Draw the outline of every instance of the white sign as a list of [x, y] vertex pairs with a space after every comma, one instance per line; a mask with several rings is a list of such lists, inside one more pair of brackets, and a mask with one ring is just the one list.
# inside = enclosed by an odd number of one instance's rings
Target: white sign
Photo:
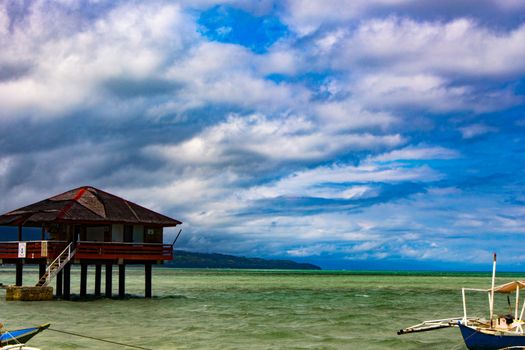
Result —
[[26, 242], [19, 242], [18, 245], [18, 258], [25, 258], [26, 256]]

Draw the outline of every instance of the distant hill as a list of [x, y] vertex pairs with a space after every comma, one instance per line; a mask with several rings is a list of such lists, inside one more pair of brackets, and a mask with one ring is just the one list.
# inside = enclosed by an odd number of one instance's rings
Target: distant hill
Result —
[[229, 255], [213, 253], [199, 253], [180, 250], [174, 250], [174, 259], [170, 262], [166, 262], [164, 266], [168, 267], [185, 268], [221, 268], [244, 269], [282, 269], [305, 270], [322, 270], [319, 266], [306, 263], [299, 263], [288, 260], [273, 260], [258, 258], [253, 258], [241, 257]]

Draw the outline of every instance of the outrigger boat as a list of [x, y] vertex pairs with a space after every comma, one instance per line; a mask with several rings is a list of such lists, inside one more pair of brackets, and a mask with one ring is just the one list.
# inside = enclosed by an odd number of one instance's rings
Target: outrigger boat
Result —
[[32, 347], [29, 347], [24, 344], [17, 344], [15, 345], [8, 345], [0, 348], [0, 350], [40, 350], [40, 349]]
[[[398, 335], [411, 333], [428, 331], [451, 327], [458, 327], [466, 345], [469, 350], [490, 350], [525, 349], [525, 334], [524, 330], [525, 320], [523, 319], [525, 310], [525, 299], [520, 312], [519, 305], [519, 298], [520, 290], [525, 288], [525, 280], [519, 281], [514, 281], [495, 287], [496, 260], [496, 254], [494, 254], [492, 280], [492, 286], [488, 289], [462, 288], [463, 310], [463, 317], [425, 321], [421, 323], [398, 331]], [[483, 292], [488, 294], [489, 308], [489, 319], [467, 316], [466, 292]], [[514, 313], [498, 316], [494, 314], [494, 297], [495, 293], [501, 293], [509, 295], [515, 292], [515, 298]], [[509, 300], [508, 298], [510, 308], [510, 297]]]
[[14, 346], [13, 350], [14, 349], [19, 349], [21, 345], [26, 342], [39, 333], [49, 328], [50, 324], [49, 323], [38, 326], [29, 328], [7, 331], [2, 325], [0, 329], [0, 350], [5, 349], [12, 349], [8, 346]]

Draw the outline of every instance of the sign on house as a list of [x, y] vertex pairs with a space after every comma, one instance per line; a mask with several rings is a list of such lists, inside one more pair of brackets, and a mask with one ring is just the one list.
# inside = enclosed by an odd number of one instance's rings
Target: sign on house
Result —
[[19, 242], [18, 245], [18, 258], [26, 258], [26, 242]]

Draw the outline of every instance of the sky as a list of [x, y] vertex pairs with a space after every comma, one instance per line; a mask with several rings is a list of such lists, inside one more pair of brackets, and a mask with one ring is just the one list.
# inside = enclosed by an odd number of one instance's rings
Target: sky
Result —
[[[0, 212], [6, 212], [82, 185], [92, 185], [185, 222], [177, 249], [313, 262], [327, 269], [491, 269], [492, 252], [498, 252], [502, 268], [525, 271], [524, 237], [525, 231], [525, 0], [350, 0], [328, 1], [306, 0], [213, 1], [5, 0], [0, 1]], [[179, 229], [166, 230], [165, 241], [171, 241]]]

